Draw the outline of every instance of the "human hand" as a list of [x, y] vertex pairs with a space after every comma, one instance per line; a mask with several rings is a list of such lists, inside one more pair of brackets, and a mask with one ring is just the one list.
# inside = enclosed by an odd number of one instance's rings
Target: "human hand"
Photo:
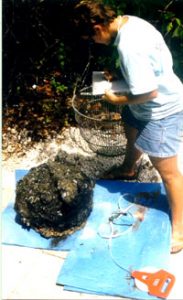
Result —
[[111, 90], [105, 90], [105, 93], [102, 97], [102, 99], [113, 104], [119, 104], [115, 102], [118, 102], [118, 96], [114, 94]]
[[129, 100], [127, 95], [118, 95], [114, 93], [110, 90], [106, 90], [104, 96], [103, 94], [102, 99], [112, 104], [117, 105], [124, 105], [129, 103]]
[[116, 73], [114, 71], [104, 70], [104, 77], [107, 81], [111, 82], [118, 79], [118, 77]]

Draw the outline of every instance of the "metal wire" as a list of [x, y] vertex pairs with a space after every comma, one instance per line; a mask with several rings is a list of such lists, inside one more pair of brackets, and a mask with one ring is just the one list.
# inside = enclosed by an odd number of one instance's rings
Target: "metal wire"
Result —
[[122, 107], [119, 105], [115, 105], [111, 104], [106, 101], [102, 100], [101, 95], [92, 95], [92, 87], [87, 87], [80, 91], [79, 95], [74, 95], [72, 101], [72, 105], [75, 112], [75, 118], [79, 126], [80, 132], [82, 137], [87, 141], [94, 152], [96, 152], [107, 155], [118, 155], [124, 153], [125, 146], [126, 142], [124, 135], [124, 131], [122, 122], [121, 117]]
[[[129, 198], [134, 198], [134, 196], [132, 194], [126, 193], [122, 195], [121, 195], [119, 199], [118, 200], [118, 209], [112, 213], [108, 220], [108, 224], [110, 228], [110, 234], [107, 236], [101, 234], [99, 229], [98, 233], [101, 238], [109, 239], [108, 240], [108, 248], [110, 256], [113, 262], [121, 269], [122, 269], [129, 274], [129, 280], [131, 277], [131, 271], [124, 267], [119, 263], [117, 261], [114, 256], [112, 252], [112, 242], [113, 238], [116, 238], [126, 234], [130, 231], [132, 230], [133, 226], [135, 223], [135, 219], [134, 215], [129, 210], [135, 206], [134, 202], [125, 208], [121, 208], [121, 207], [120, 203], [121, 199]], [[114, 226], [112, 225], [115, 225], [114, 220], [123, 216], [130, 216], [132, 219], [132, 224], [123, 224], [130, 227], [127, 229], [117, 234], [114, 233]]]

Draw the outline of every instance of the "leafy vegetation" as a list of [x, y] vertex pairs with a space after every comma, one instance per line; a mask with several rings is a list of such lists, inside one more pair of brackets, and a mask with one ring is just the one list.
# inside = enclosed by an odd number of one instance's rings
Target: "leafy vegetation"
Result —
[[[118, 62], [115, 47], [110, 48], [100, 45], [94, 45], [81, 40], [76, 34], [72, 21], [73, 7], [79, 0], [3, 0], [3, 30], [2, 34], [3, 42], [3, 114], [4, 118], [3, 127], [4, 134], [8, 133], [9, 128], [15, 127], [19, 132], [25, 127], [28, 131], [28, 136], [33, 140], [45, 139], [50, 132], [59, 131], [65, 126], [69, 126], [74, 120], [73, 112], [71, 108], [71, 98], [73, 91], [78, 86], [90, 83], [92, 70], [111, 69], [118, 69]], [[173, 55], [175, 71], [183, 81], [183, 0], [102, 0], [106, 3], [112, 5], [118, 14], [125, 14], [136, 15], [147, 20], [157, 27], [162, 33]]]
[[[58, 95], [66, 91], [71, 91], [77, 79], [81, 74], [87, 64], [89, 53], [89, 45], [81, 41], [75, 34], [72, 22], [72, 11], [73, 5], [78, 1], [70, 0], [16, 0], [3, 0], [3, 75], [4, 99], [14, 101], [18, 96], [26, 94], [27, 90], [30, 92], [31, 85], [43, 85], [45, 76], [53, 72], [61, 72], [62, 76], [61, 81], [57, 81], [54, 77], [51, 82], [52, 87]], [[136, 15], [146, 19], [152, 23], [162, 32], [173, 55], [175, 66], [175, 71], [182, 79], [183, 59], [183, 0], [125, 0], [121, 1], [117, 0], [104, 0], [105, 3], [112, 5], [118, 13]], [[114, 50], [108, 50], [101, 46], [92, 46], [92, 54], [95, 58], [94, 62], [91, 64], [91, 68], [100, 69], [107, 66], [117, 64]], [[107, 58], [100, 56], [101, 51], [105, 51]]]

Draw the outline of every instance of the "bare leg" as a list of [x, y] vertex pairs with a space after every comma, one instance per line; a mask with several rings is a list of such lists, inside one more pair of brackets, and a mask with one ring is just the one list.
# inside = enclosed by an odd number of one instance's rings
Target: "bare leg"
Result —
[[183, 176], [179, 170], [177, 160], [177, 156], [166, 158], [156, 158], [150, 157], [151, 161], [153, 165], [159, 172], [165, 186], [170, 206], [172, 217], [172, 247], [171, 251], [175, 253], [183, 248]]
[[121, 168], [121, 172], [128, 175], [133, 176], [135, 172], [135, 167], [136, 163], [141, 156], [143, 154], [137, 149], [136, 149], [134, 145], [137, 137], [138, 131], [138, 130], [132, 127], [131, 127], [127, 124], [124, 125], [125, 134], [127, 141], [125, 156], [122, 167]]
[[135, 143], [138, 132], [137, 129], [134, 128], [129, 126], [130, 125], [125, 125], [124, 127], [126, 139], [127, 139], [127, 143], [126, 147], [125, 156], [122, 166], [121, 166], [110, 171], [105, 174], [104, 174], [103, 178], [108, 179], [121, 179], [119, 178], [133, 179], [133, 176], [135, 176], [135, 168], [137, 160], [139, 159], [142, 153], [134, 147], [134, 143]]

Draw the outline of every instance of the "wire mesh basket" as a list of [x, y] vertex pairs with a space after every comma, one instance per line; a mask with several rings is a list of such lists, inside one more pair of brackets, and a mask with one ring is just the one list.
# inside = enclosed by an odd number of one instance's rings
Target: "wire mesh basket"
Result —
[[74, 95], [72, 102], [73, 108], [75, 112], [75, 119], [79, 126], [81, 136], [88, 142], [89, 146], [94, 152], [105, 155], [110, 156], [120, 155], [120, 154], [124, 153], [124, 150], [126, 142], [124, 135], [124, 131], [121, 116], [122, 106], [118, 105], [114, 105], [107, 102], [102, 99], [101, 95], [92, 95], [92, 87], [88, 87], [81, 90], [79, 94]]

